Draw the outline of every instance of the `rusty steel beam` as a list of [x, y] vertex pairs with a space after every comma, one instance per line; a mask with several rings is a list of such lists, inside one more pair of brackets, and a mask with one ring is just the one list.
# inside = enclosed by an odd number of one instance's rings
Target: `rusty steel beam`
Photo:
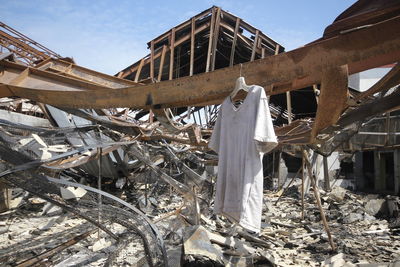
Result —
[[[6, 61], [0, 61], [0, 69], [2, 70], [2, 74], [0, 78], [0, 97], [6, 97], [15, 95], [11, 90], [12, 87], [25, 89], [30, 88], [29, 90], [37, 90], [33, 88], [42, 88], [39, 90], [48, 91], [53, 90], [56, 92], [68, 92], [70, 93], [79, 91], [92, 92], [96, 90], [104, 90], [111, 91], [110, 87], [98, 85], [89, 81], [67, 77], [58, 74], [29, 67], [19, 64]], [[38, 101], [46, 104], [50, 104], [46, 101]], [[24, 97], [23, 94], [15, 96]], [[46, 92], [42, 95], [46, 96]], [[29, 99], [35, 100], [33, 97]]]
[[136, 82], [120, 78], [102, 73], [86, 68], [80, 66], [60, 59], [50, 58], [35, 66], [35, 68], [42, 70], [56, 73], [64, 76], [89, 82], [102, 86], [113, 88], [120, 88], [137, 85]]
[[348, 78], [347, 65], [333, 68], [327, 70], [322, 73], [321, 84], [321, 93], [319, 97], [319, 101], [317, 111], [313, 128], [311, 134], [311, 142], [314, 142], [317, 134], [323, 129], [327, 127], [336, 123], [343, 111], [346, 105], [347, 98], [348, 92]]
[[[268, 95], [277, 94], [310, 86], [321, 82], [322, 73], [329, 68], [347, 65], [349, 74], [396, 62], [400, 59], [400, 38], [398, 30], [400, 26], [400, 16], [359, 30], [343, 34], [288, 52], [243, 64], [242, 73], [248, 84], [258, 84], [265, 87]], [[240, 71], [240, 65], [215, 71], [153, 84], [135, 86], [112, 90], [99, 88], [98, 90], [87, 90], [83, 87], [77, 91], [57, 90], [52, 87], [41, 87], [40, 80], [34, 87], [26, 83], [22, 86], [9, 85], [0, 78], [1, 85], [0, 94], [4, 96], [18, 96], [61, 107], [86, 108], [103, 108], [118, 107], [151, 108], [181, 107], [203, 102], [211, 102], [220, 103], [231, 91]]]

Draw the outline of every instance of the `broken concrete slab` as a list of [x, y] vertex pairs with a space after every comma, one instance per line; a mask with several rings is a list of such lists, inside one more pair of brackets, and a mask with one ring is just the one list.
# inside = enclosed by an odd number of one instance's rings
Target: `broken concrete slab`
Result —
[[64, 188], [65, 187], [60, 187], [61, 196], [66, 200], [72, 199], [76, 199], [78, 200], [86, 194], [88, 192], [84, 189], [79, 187], [72, 187], [71, 186]]
[[99, 251], [107, 247], [111, 246], [111, 244], [112, 244], [110, 240], [107, 240], [103, 238], [102, 238], [98, 240], [93, 244], [92, 249], [92, 251], [95, 252]]
[[345, 217], [343, 219], [343, 223], [348, 224], [350, 224], [355, 222], [360, 221], [364, 219], [364, 216], [362, 214], [358, 213], [351, 213], [349, 214]]
[[50, 216], [48, 217], [60, 215], [63, 211], [61, 208], [52, 204], [47, 202], [44, 206], [41, 213], [42, 217], [44, 215]]
[[352, 262], [347, 262], [344, 258], [344, 254], [342, 253], [338, 253], [340, 254], [335, 255], [321, 263], [321, 267], [354, 267], [357, 265], [350, 263]]
[[[186, 228], [184, 234], [184, 240], [183, 244], [184, 252], [184, 266], [194, 266], [201, 263], [204, 264], [208, 263], [212, 265], [209, 266], [224, 266], [222, 251], [218, 249], [212, 244], [207, 231], [203, 226], [192, 226]], [[203, 265], [197, 265], [200, 266], [205, 266]]]
[[17, 123], [27, 125], [34, 127], [51, 127], [49, 120], [42, 118], [41, 118], [34, 116], [27, 115], [20, 113], [9, 111], [4, 110], [0, 109], [0, 117], [3, 119], [11, 121], [15, 123]]
[[379, 199], [371, 199], [366, 203], [365, 208], [366, 212], [370, 215], [375, 216], [380, 212], [381, 213], [386, 213], [387, 211], [386, 201], [385, 199], [381, 199], [377, 198]]
[[335, 201], [340, 202], [342, 202], [344, 199], [347, 190], [339, 186], [334, 186], [329, 194], [329, 197]]
[[252, 255], [256, 253], [256, 249], [248, 244], [238, 239], [231, 236], [225, 237], [224, 237], [220, 235], [209, 232], [208, 233], [211, 242], [227, 248], [231, 249], [231, 251], [230, 255], [241, 256], [245, 257], [246, 256]]

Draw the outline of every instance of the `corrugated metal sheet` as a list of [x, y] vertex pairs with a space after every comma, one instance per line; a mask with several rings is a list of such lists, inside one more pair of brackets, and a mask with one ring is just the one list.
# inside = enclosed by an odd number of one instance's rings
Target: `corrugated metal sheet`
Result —
[[[92, 122], [74, 115], [69, 114], [59, 109], [49, 105], [46, 105], [47, 108], [52, 117], [59, 127], [70, 127], [88, 125], [88, 124], [92, 125]], [[68, 137], [68, 141], [74, 146], [87, 145], [94, 145], [98, 144], [103, 141], [112, 141], [112, 139], [102, 134], [99, 139], [95, 134], [92, 130], [92, 132], [78, 133], [74, 134], [72, 137]], [[112, 178], [119, 178], [117, 165], [118, 163], [114, 155], [111, 153], [102, 157], [102, 176]], [[93, 160], [80, 166], [83, 170], [92, 175], [97, 176], [99, 172], [99, 168], [98, 161]], [[124, 154], [122, 149], [118, 149], [117, 153], [121, 159]]]

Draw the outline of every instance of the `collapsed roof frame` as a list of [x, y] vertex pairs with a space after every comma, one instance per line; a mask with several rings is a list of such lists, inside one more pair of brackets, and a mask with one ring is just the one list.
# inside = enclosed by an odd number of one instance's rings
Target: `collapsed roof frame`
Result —
[[[316, 137], [325, 129], [335, 124], [343, 112], [350, 107], [347, 83], [348, 75], [384, 65], [398, 62], [400, 58], [400, 39], [398, 32], [400, 21], [400, 4], [395, 1], [374, 2], [361, 0], [347, 10], [342, 14], [350, 14], [348, 17], [341, 15], [338, 20], [327, 28], [327, 36], [301, 48], [234, 66], [200, 74], [147, 84], [139, 84], [125, 80], [128, 85], [122, 87], [106, 85], [105, 80], [119, 80], [121, 84], [123, 80], [86, 69], [82, 75], [74, 74], [71, 69], [82, 68], [73, 64], [56, 74], [48, 71], [23, 66], [5, 61], [0, 61], [4, 73], [0, 78], [0, 97], [16, 96], [64, 108], [101, 108], [124, 107], [151, 109], [156, 112], [164, 108], [194, 106], [202, 106], [220, 103], [230, 92], [237, 77], [242, 74], [249, 84], [258, 84], [265, 87], [267, 95], [279, 94], [319, 84], [321, 88], [316, 116], [308, 143], [317, 143]], [[382, 113], [399, 105], [383, 105], [387, 110], [378, 110]], [[380, 91], [380, 87], [369, 90], [363, 97], [367, 97], [372, 92]], [[93, 82], [93, 77], [97, 77], [97, 81]], [[386, 83], [384, 78], [381, 85]]]
[[[212, 71], [219, 68], [258, 59], [277, 54], [285, 50], [282, 46], [240, 18], [223, 10], [219, 7], [213, 7], [202, 12], [188, 20], [180, 24], [163, 34], [147, 43], [151, 53], [120, 72], [115, 76], [139, 82], [170, 80], [185, 76], [191, 76], [195, 74]], [[225, 49], [220, 39], [228, 38], [231, 44], [229, 48]], [[226, 63], [220, 63], [222, 58], [226, 59]], [[220, 57], [219, 61], [216, 57]]]
[[[396, 62], [400, 59], [400, 39], [398, 35], [398, 30], [400, 23], [400, 17], [398, 16], [363, 28], [337, 35], [288, 52], [247, 63], [206, 73], [150, 84], [129, 86], [124, 88], [114, 89], [89, 83], [47, 72], [3, 61], [0, 64], [3, 69], [4, 74], [1, 79], [0, 97], [17, 96], [61, 107], [76, 108], [95, 108], [128, 107], [151, 109], [156, 109], [194, 105], [203, 106], [207, 104], [218, 104], [230, 93], [233, 83], [241, 72], [249, 84], [259, 84], [265, 87], [267, 95], [272, 95], [299, 89], [316, 84], [322, 84], [321, 92], [314, 130], [314, 136], [323, 129], [335, 123], [346, 106], [347, 96], [347, 75], [375, 67]], [[342, 87], [338, 88], [336, 84], [337, 77], [342, 80]], [[330, 105], [331, 100], [336, 102]]]
[[[130, 66], [119, 72], [116, 76], [145, 84], [174, 79], [181, 77], [190, 76], [234, 65], [251, 61], [280, 53], [285, 50], [282, 46], [242, 19], [223, 10], [219, 7], [213, 6], [148, 42], [149, 54]], [[136, 110], [135, 120], [148, 115], [148, 119], [151, 123], [154, 117], [166, 128], [171, 132], [176, 133], [187, 131], [190, 127], [213, 128], [219, 108], [214, 105], [167, 109], [152, 109], [152, 112]], [[272, 115], [276, 117], [280, 116], [292, 117], [290, 111], [286, 114], [275, 109], [270, 104]], [[198, 134], [198, 139], [193, 139], [194, 143], [199, 143], [201, 138]]]

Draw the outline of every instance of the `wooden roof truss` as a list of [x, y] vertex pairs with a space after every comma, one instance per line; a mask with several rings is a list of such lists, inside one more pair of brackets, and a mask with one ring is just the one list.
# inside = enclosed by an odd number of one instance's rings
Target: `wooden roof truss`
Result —
[[191, 76], [195, 74], [212, 71], [221, 68], [266, 57], [284, 51], [284, 48], [260, 31], [241, 19], [215, 6], [197, 15], [166, 32], [148, 43], [150, 53], [146, 56], [117, 74], [118, 77], [133, 80], [137, 82], [156, 81], [170, 80], [185, 76]]

